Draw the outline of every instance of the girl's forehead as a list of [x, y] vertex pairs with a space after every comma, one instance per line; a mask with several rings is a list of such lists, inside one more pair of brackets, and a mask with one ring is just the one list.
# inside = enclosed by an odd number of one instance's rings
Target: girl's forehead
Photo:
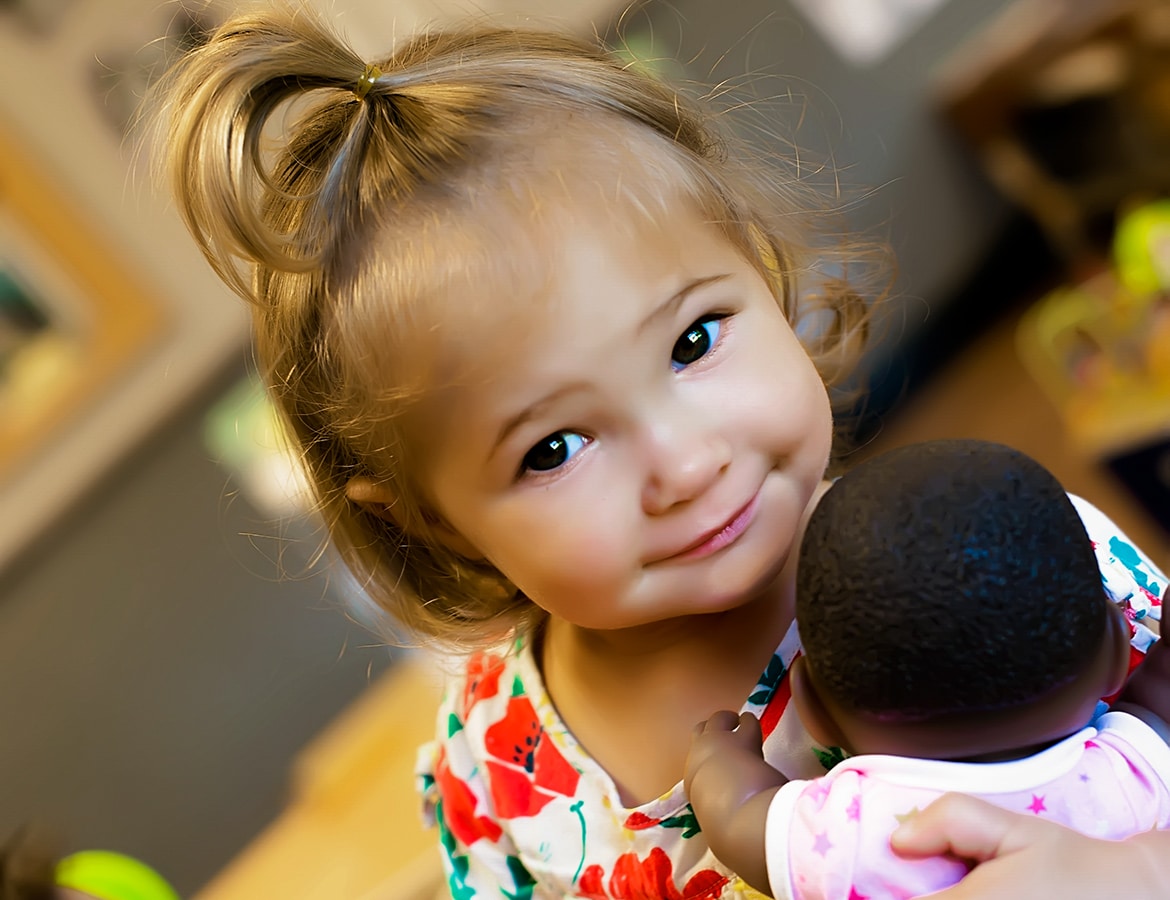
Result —
[[[709, 207], [701, 178], [676, 149], [651, 137], [617, 126], [606, 133], [550, 122], [467, 174], [458, 184], [444, 185], [426, 202], [416, 203], [408, 215], [402, 209], [385, 221], [372, 264], [355, 293], [358, 308], [349, 337], [361, 377], [375, 396], [423, 398], [437, 389], [491, 376], [532, 341], [557, 312], [567, 248], [596, 236], [595, 246], [661, 253], [662, 235], [669, 235], [681, 219], [711, 219], [698, 210]], [[609, 266], [601, 251], [597, 267]]]
[[523, 250], [503, 253], [504, 265], [480, 269], [466, 268], [435, 301], [437, 321], [432, 335], [429, 384], [405, 423], [422, 459], [443, 453], [448, 442], [477, 447], [538, 397], [574, 385], [576, 391], [618, 369], [609, 364], [636, 355], [647, 322], [686, 284], [702, 278], [721, 279], [744, 263], [720, 232], [692, 207], [679, 202], [668, 223], [624, 203], [601, 206], [578, 205], [534, 220], [541, 226], [499, 230], [491, 237], [496, 245]]
[[480, 377], [466, 368], [493, 364], [493, 354], [514, 352], [550, 318], [564, 314], [567, 302], [580, 302], [579, 293], [568, 289], [580, 275], [580, 248], [587, 245], [595, 271], [585, 273], [602, 286], [609, 270], [619, 268], [619, 258], [652, 258], [668, 269], [679, 221], [698, 222], [701, 218], [692, 201], [663, 193], [651, 198], [622, 192], [619, 185], [585, 180], [571, 186], [559, 181], [529, 204], [517, 203], [515, 195], [503, 199], [490, 214], [477, 215], [455, 223], [436, 222], [425, 242], [436, 248], [429, 271], [421, 275], [430, 284], [415, 295], [427, 308], [418, 318], [430, 332], [425, 344], [438, 357], [436, 375], [451, 377]]

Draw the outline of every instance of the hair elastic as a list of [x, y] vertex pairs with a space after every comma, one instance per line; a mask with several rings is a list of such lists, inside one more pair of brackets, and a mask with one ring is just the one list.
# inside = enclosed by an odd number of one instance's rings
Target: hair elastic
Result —
[[359, 101], [364, 100], [375, 81], [383, 75], [382, 70], [373, 64], [368, 64], [352, 90]]
[[105, 900], [180, 900], [179, 896], [156, 871], [144, 863], [123, 854], [108, 851], [86, 850], [67, 856], [58, 863], [55, 874], [56, 885], [68, 888]]

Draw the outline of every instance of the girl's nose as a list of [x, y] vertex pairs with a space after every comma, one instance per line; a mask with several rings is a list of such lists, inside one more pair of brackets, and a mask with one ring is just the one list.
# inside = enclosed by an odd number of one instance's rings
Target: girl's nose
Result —
[[664, 428], [653, 434], [649, 443], [648, 473], [643, 492], [643, 505], [646, 512], [652, 515], [663, 514], [675, 506], [695, 499], [700, 496], [718, 480], [731, 461], [731, 444], [721, 435], [705, 428]]

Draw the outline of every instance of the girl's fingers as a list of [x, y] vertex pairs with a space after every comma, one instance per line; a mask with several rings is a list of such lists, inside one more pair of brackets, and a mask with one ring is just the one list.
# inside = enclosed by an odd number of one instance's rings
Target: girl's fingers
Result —
[[1029, 839], [1027, 832], [1032, 822], [986, 802], [960, 794], [946, 794], [897, 828], [891, 838], [891, 845], [898, 854], [909, 857], [918, 857], [948, 854], [980, 862], [1000, 856], [1027, 843]]

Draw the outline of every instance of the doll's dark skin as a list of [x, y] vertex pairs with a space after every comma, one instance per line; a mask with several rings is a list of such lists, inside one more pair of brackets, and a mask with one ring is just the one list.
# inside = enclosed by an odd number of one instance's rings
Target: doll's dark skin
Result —
[[[923, 721], [893, 725], [847, 708], [818, 687], [814, 668], [804, 656], [794, 660], [790, 674], [792, 699], [810, 736], [826, 746], [840, 746], [851, 754], [885, 754], [921, 758], [992, 762], [1026, 757], [1080, 729], [1090, 717], [1099, 697], [1114, 695], [1124, 682], [1129, 658], [1129, 631], [1122, 612], [1103, 597], [1110, 611], [1107, 635], [1096, 658], [1071, 682], [1039, 700], [1010, 710], [977, 715], [955, 714]], [[760, 725], [753, 715], [721, 711], [695, 727], [684, 782], [693, 808], [714, 855], [757, 890], [770, 895], [764, 839], [767, 810], [775, 794], [788, 779], [763, 760]], [[1170, 722], [1170, 650], [1160, 640], [1151, 647], [1146, 658], [1127, 683], [1117, 703], [1136, 716]]]

